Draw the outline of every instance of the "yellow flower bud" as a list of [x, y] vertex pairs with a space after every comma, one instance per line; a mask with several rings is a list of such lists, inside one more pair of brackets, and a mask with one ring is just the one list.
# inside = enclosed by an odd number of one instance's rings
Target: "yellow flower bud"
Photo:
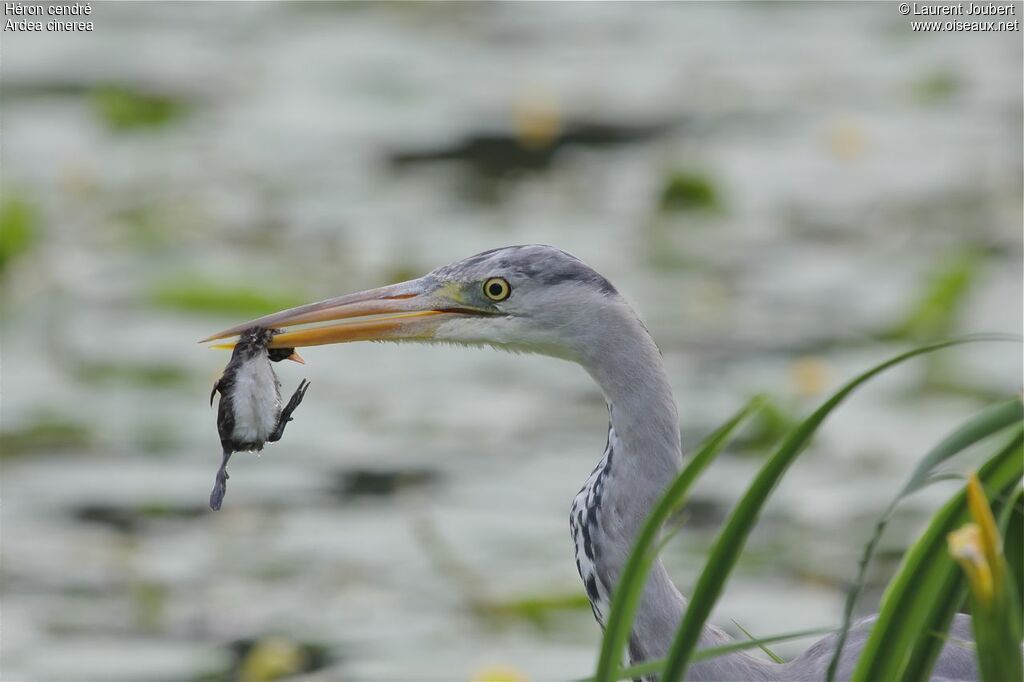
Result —
[[950, 533], [947, 538], [950, 553], [953, 557], [963, 568], [968, 578], [973, 594], [985, 604], [991, 604], [994, 592], [994, 583], [991, 567], [983, 547], [983, 533], [977, 524], [968, 524]]

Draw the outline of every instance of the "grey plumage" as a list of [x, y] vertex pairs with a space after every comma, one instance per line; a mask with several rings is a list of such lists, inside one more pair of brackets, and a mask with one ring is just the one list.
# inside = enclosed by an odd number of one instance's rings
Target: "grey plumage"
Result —
[[605, 294], [617, 294], [616, 290], [608, 280], [571, 254], [553, 247], [537, 245], [522, 245], [489, 250], [435, 270], [431, 274], [441, 280], [464, 280], [467, 276], [472, 277], [477, 273], [497, 272], [506, 277], [510, 275], [531, 280], [546, 287], [568, 282], [578, 283], [592, 287]]
[[216, 394], [221, 393], [218, 408], [217, 425], [222, 447], [222, 459], [210, 497], [210, 508], [220, 510], [226, 490], [227, 465], [232, 453], [242, 451], [261, 451], [266, 442], [275, 442], [281, 438], [292, 413], [303, 399], [309, 383], [303, 379], [283, 410], [281, 405], [280, 384], [271, 366], [271, 361], [278, 362], [291, 356], [295, 349], [276, 349], [268, 351], [267, 346], [274, 334], [273, 330], [256, 326], [241, 333], [228, 364], [219, 380], [215, 383], [210, 396], [211, 405]]

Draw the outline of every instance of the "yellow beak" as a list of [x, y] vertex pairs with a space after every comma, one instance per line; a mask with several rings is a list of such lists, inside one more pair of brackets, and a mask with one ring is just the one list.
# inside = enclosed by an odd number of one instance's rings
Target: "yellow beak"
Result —
[[[256, 326], [273, 329], [341, 320], [349, 321], [277, 333], [268, 348], [291, 348], [359, 341], [431, 339], [441, 323], [454, 318], [483, 314], [487, 312], [453, 306], [453, 300], [435, 293], [447, 287], [438, 287], [425, 278], [338, 297], [278, 312], [238, 325], [205, 338], [200, 343], [236, 336], [246, 329]], [[217, 347], [229, 347], [234, 344], [218, 344]]]

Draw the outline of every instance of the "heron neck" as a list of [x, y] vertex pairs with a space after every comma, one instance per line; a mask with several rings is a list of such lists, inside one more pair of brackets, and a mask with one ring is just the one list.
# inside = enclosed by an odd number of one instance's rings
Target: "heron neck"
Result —
[[[576, 523], [573, 531], [591, 543], [578, 543], [578, 562], [598, 619], [603, 625], [612, 594], [636, 537], [657, 500], [681, 468], [681, 450], [677, 409], [660, 352], [643, 324], [626, 305], [608, 312], [600, 321], [600, 341], [581, 362], [600, 387], [609, 406], [610, 423], [606, 453], [574, 504]], [[635, 662], [665, 656], [687, 603], [672, 583], [659, 559], [652, 568], [634, 622], [630, 643], [630, 659]]]
[[656, 501], [681, 468], [681, 448], [677, 408], [661, 354], [647, 330], [628, 306], [623, 304], [602, 312], [603, 317], [595, 322], [601, 326], [600, 341], [590, 347], [590, 353], [580, 361], [602, 390], [609, 407], [612, 462], [607, 473], [614, 504], [602, 504], [608, 514], [617, 515], [617, 527], [623, 531], [623, 540], [631, 540], [639, 530]]
[[[680, 432], [676, 405], [660, 352], [643, 326], [637, 321], [629, 342], [611, 344], [615, 349], [601, 354], [600, 362], [587, 363], [587, 369], [600, 387], [608, 404], [614, 455], [609, 474], [615, 486], [615, 506], [609, 505], [619, 517], [619, 523], [630, 539], [638, 532], [656, 501], [681, 468]], [[616, 459], [622, 462], [621, 470], [617, 465]]]
[[[626, 306], [623, 313], [600, 320], [603, 340], [582, 363], [599, 385], [609, 405], [610, 423], [607, 454], [577, 498], [588, 506], [586, 517], [595, 519], [588, 529], [592, 542], [593, 568], [605, 594], [597, 594], [604, 603], [594, 603], [595, 614], [603, 621], [603, 610], [607, 608], [608, 596], [615, 586], [638, 534], [654, 505], [681, 469], [682, 459], [677, 408], [660, 351], [644, 326]], [[672, 582], [659, 558], [652, 567], [635, 617], [630, 642], [630, 659], [634, 663], [666, 656], [687, 602]], [[694, 679], [721, 679], [724, 672], [731, 679], [763, 679], [760, 662], [741, 653], [691, 666], [688, 676]], [[699, 643], [702, 647], [719, 645], [731, 640], [718, 628], [706, 627]], [[599, 495], [587, 494], [588, 486], [598, 486]]]

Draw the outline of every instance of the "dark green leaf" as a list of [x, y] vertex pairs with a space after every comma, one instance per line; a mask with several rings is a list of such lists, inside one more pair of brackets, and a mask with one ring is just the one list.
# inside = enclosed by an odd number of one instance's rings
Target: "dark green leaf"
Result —
[[747, 538], [757, 521], [763, 506], [779, 481], [807, 444], [828, 415], [856, 389], [878, 374], [909, 359], [955, 345], [980, 340], [1004, 340], [1002, 336], [987, 336], [947, 341], [923, 346], [901, 354], [861, 374], [846, 384], [794, 430], [790, 433], [765, 464], [736, 507], [719, 536], [693, 590], [693, 597], [675, 637], [661, 678], [662, 682], [678, 682], [684, 675], [706, 621], [742, 551]]
[[827, 680], [834, 681], [839, 660], [854, 613], [856, 602], [866, 581], [867, 571], [877, 545], [881, 538], [899, 503], [907, 496], [927, 485], [939, 480], [944, 480], [947, 476], [935, 472], [936, 467], [976, 443], [995, 434], [1012, 425], [1019, 423], [1024, 416], [1024, 406], [1019, 399], [1015, 398], [987, 408], [956, 429], [926, 454], [877, 522], [874, 533], [865, 546], [860, 562], [857, 576], [847, 595], [842, 622], [839, 629], [837, 646], [828, 670]]
[[[961, 492], [940, 509], [922, 535], [907, 552], [899, 570], [884, 594], [878, 619], [865, 645], [852, 678], [856, 682], [903, 679], [926, 680], [943, 643], [934, 633], [945, 633], [960, 602], [963, 586], [960, 570], [948, 553], [946, 535], [968, 520], [965, 492]], [[1016, 428], [1012, 441], [984, 464], [978, 474], [990, 500], [1010, 490], [1024, 473], [1024, 453], [1020, 450], [1024, 439], [1024, 428]]]

